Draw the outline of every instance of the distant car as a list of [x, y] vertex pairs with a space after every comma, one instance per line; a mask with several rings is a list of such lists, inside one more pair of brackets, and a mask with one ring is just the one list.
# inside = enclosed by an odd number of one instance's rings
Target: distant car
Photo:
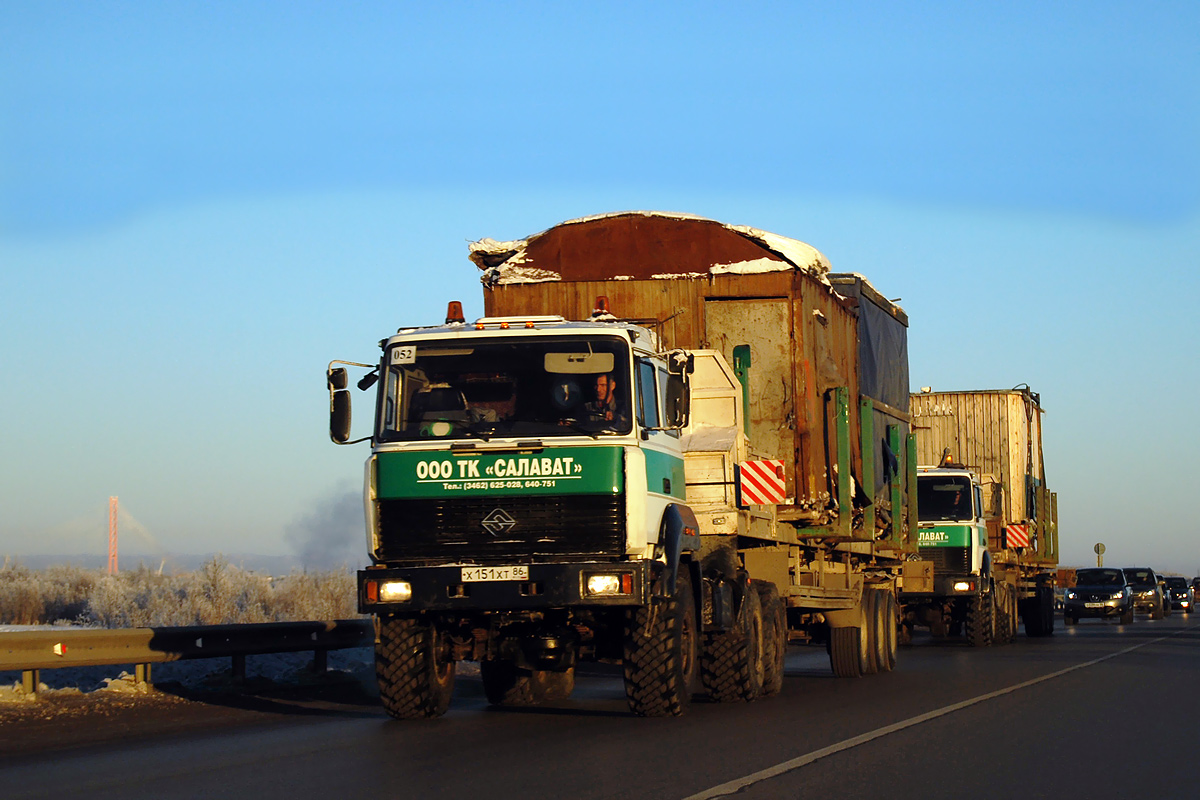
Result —
[[1165, 577], [1167, 586], [1171, 593], [1171, 607], [1180, 609], [1185, 613], [1191, 613], [1194, 603], [1194, 590], [1185, 577]]
[[1172, 589], [1168, 585], [1164, 576], [1159, 575], [1159, 583], [1162, 590], [1164, 601], [1164, 617], [1169, 617], [1173, 612], [1174, 607], [1172, 597]]
[[1078, 570], [1076, 574], [1076, 586], [1065, 591], [1064, 622], [1068, 626], [1077, 624], [1079, 619], [1087, 617], [1119, 617], [1121, 624], [1131, 624], [1134, 619], [1134, 593], [1127, 580], [1123, 570], [1114, 568], [1090, 568]]
[[1193, 596], [1200, 595], [1200, 576], [1192, 579], [1191, 583], [1193, 591]]
[[1160, 584], [1160, 579], [1151, 568], [1124, 568], [1123, 572], [1133, 593], [1135, 610], [1143, 610], [1149, 613], [1150, 617], [1155, 620], [1162, 619], [1170, 606], [1165, 601], [1163, 588]]

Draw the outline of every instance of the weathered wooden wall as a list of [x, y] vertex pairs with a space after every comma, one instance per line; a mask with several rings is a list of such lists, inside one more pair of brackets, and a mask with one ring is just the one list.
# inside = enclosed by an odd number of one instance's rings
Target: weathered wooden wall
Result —
[[[641, 321], [657, 328], [663, 348], [715, 349], [732, 365], [734, 346], [748, 343], [751, 348], [751, 447], [765, 457], [782, 458], [788, 466], [788, 489], [802, 510], [827, 509], [834, 477], [833, 404], [827, 393], [836, 386], [847, 386], [856, 402], [859, 395], [856, 314], [849, 303], [818, 278], [790, 266], [768, 250], [718, 224], [693, 220], [659, 220], [658, 227], [644, 218], [617, 218], [560, 226], [530, 241], [525, 263], [559, 274], [562, 280], [533, 283], [502, 283], [485, 289], [485, 312], [489, 317], [558, 314], [568, 319], [588, 319], [598, 296], [606, 296], [615, 317]], [[709, 274], [710, 266], [764, 259], [779, 261], [781, 270], [748, 274]], [[861, 475], [857, 412], [851, 414], [854, 472]]]
[[983, 483], [985, 512], [1010, 522], [1031, 518], [1034, 511], [1028, 506], [1027, 479], [1034, 478], [1043, 482], [1041, 444], [1041, 413], [1021, 391], [978, 391], [974, 392], [939, 392], [915, 394], [911, 397], [911, 409], [917, 441], [918, 462], [923, 465], [937, 465], [945, 449], [949, 448], [954, 461], [976, 471]]

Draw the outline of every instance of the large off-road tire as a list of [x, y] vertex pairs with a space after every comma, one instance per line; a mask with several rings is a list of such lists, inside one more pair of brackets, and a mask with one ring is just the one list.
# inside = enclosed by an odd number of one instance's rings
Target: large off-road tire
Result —
[[1002, 583], [998, 586], [997, 605], [998, 617], [996, 627], [995, 644], [1009, 644], [1015, 639], [1017, 631], [1017, 605], [1015, 587], [1007, 583]]
[[678, 716], [685, 712], [695, 689], [699, 660], [699, 629], [691, 580], [686, 566], [681, 564], [671, 598], [657, 598], [649, 605], [633, 610], [627, 621], [623, 649], [623, 673], [627, 703], [633, 713], [646, 717]]
[[752, 581], [753, 585], [758, 594], [761, 608], [763, 652], [762, 657], [763, 667], [762, 696], [773, 696], [779, 693], [782, 689], [788, 640], [786, 609], [777, 587], [769, 581]]
[[436, 626], [413, 619], [385, 618], [380, 620], [379, 637], [375, 655], [376, 669], [382, 704], [387, 713], [396, 719], [414, 719], [439, 717], [446, 713], [452, 696], [456, 664], [445, 656]]
[[761, 606], [758, 593], [747, 582], [735, 626], [729, 632], [706, 634], [700, 658], [700, 669], [703, 686], [710, 699], [716, 702], [751, 701], [759, 697], [762, 691], [763, 674]]
[[535, 689], [532, 671], [518, 668], [511, 660], [485, 660], [480, 663], [480, 675], [488, 702], [494, 705], [515, 706], [519, 707], [535, 705], [538, 701]]
[[986, 647], [992, 645], [995, 629], [995, 591], [970, 598], [966, 623], [968, 643], [974, 647]]

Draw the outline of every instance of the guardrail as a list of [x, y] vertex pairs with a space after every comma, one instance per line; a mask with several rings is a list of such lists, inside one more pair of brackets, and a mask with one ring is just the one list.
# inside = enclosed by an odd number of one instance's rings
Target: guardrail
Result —
[[329, 650], [372, 645], [374, 638], [373, 621], [369, 619], [319, 621], [157, 628], [44, 630], [0, 633], [0, 671], [22, 671], [22, 687], [26, 693], [37, 693], [40, 670], [70, 667], [129, 664], [135, 666], [135, 679], [139, 682], [150, 681], [150, 664], [181, 660], [221, 657], [232, 657], [232, 675], [237, 680], [245, 677], [245, 656], [250, 655], [289, 652], [314, 651], [314, 671], [325, 672]]

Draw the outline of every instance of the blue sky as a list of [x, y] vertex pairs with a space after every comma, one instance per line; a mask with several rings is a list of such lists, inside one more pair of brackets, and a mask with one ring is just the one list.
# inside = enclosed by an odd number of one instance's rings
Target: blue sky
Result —
[[482, 296], [465, 244], [480, 237], [517, 238], [579, 215], [634, 208], [686, 211], [802, 239], [824, 251], [838, 271], [860, 271], [909, 311], [913, 387], [1004, 388], [1027, 382], [1043, 396], [1049, 481], [1059, 496], [1065, 561], [1087, 564], [1095, 540], [1107, 543], [1109, 563], [1141, 562], [1194, 575], [1200, 563], [1191, 497], [1199, 438], [1194, 427], [1197, 267], [1200, 249], [1200, 7], [1192, 3], [1012, 3], [980, 9], [952, 3], [617, 3], [578, 8], [548, 3], [0, 3], [0, 361], [10, 376], [0, 436], [0, 553], [103, 551], [109, 494], [123, 500], [123, 547], [148, 551], [286, 553], [324, 540], [337, 558], [361, 558], [363, 538], [346, 497], [357, 490], [366, 451], [328, 443], [323, 368], [330, 359], [372, 360], [378, 339], [402, 325], [436, 323], [452, 297], [478, 315]]

